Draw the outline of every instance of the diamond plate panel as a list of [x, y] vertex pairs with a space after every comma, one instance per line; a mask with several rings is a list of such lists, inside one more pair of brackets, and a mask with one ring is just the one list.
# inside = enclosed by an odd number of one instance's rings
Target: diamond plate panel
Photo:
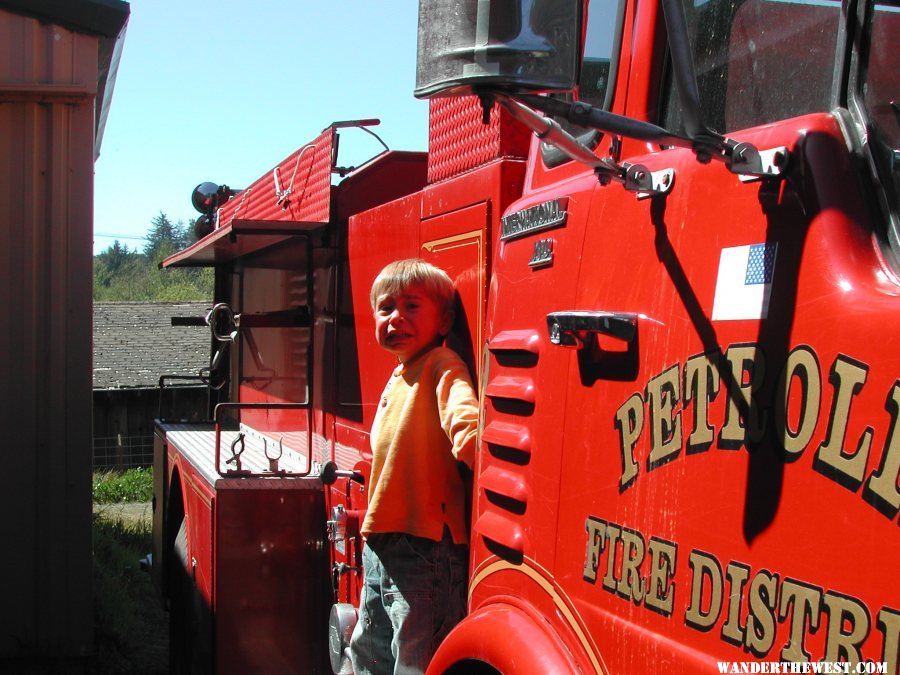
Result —
[[482, 124], [482, 108], [479, 100], [476, 96], [435, 98], [430, 101], [428, 176], [429, 183], [443, 180], [501, 157], [526, 158], [528, 151], [531, 133], [496, 104], [491, 111], [488, 125]]
[[328, 223], [330, 215], [331, 171], [334, 130], [329, 128], [313, 141], [305, 145], [230, 200], [219, 210], [218, 227], [239, 223], [243, 221], [263, 221], [318, 223]]

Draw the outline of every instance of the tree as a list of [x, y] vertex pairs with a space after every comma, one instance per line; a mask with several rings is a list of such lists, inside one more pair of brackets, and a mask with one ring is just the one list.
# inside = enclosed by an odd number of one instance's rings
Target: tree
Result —
[[214, 273], [212, 269], [187, 268], [160, 270], [159, 263], [167, 257], [193, 243], [193, 222], [186, 226], [181, 220], [174, 225], [163, 212], [151, 221], [151, 227], [146, 237], [143, 254], [128, 249], [117, 241], [105, 251], [94, 258], [94, 301], [161, 301], [210, 300], [213, 296]]
[[136, 268], [142, 265], [142, 257], [135, 251], [130, 251], [116, 239], [111, 246], [94, 258], [94, 280], [95, 294], [98, 288], [109, 288], [115, 281], [133, 275]]
[[184, 248], [188, 240], [183, 223], [173, 224], [164, 213], [160, 212], [151, 222], [151, 228], [147, 235], [143, 253], [150, 260], [158, 260]]
[[98, 256], [103, 262], [107, 271], [113, 275], [119, 272], [126, 263], [130, 254], [127, 245], [120, 244], [119, 240], [115, 240], [113, 244], [105, 251]]

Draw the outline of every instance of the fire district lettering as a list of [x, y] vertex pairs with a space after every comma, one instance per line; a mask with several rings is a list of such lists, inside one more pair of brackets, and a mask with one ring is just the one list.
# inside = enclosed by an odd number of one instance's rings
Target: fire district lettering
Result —
[[[723, 567], [718, 557], [695, 548], [687, 557], [689, 588], [685, 589], [687, 606], [680, 617], [688, 628], [703, 632], [717, 630], [721, 639], [745, 650], [758, 658], [777, 658], [782, 661], [802, 663], [810, 662], [813, 656], [806, 642], [807, 635], [825, 631], [824, 651], [815, 658], [829, 662], [859, 663], [874, 656], [862, 652], [877, 629], [881, 644], [880, 661], [887, 663], [887, 672], [897, 674], [900, 643], [900, 611], [886, 606], [880, 608], [874, 618], [870, 608], [858, 598], [764, 569], [754, 571], [749, 565], [733, 560]], [[587, 535], [583, 577], [585, 581], [621, 598], [671, 618], [674, 612], [676, 589], [675, 580], [679, 549], [676, 543], [655, 537], [646, 538], [642, 533], [623, 525], [588, 516], [585, 526]], [[779, 626], [787, 626], [781, 632], [781, 640], [776, 640]]]
[[[767, 408], [759, 398], [768, 376], [765, 354], [755, 343], [731, 344], [724, 353], [718, 351], [695, 355], [651, 378], [643, 393], [635, 393], [616, 410], [614, 424], [619, 433], [621, 464], [620, 487], [623, 491], [633, 486], [641, 471], [635, 449], [640, 439], [650, 437], [645, 471], [651, 472], [678, 458], [684, 452], [689, 455], [707, 451], [715, 443], [720, 450], [735, 450], [760, 444], [768, 433], [786, 464], [797, 460], [808, 448], [817, 428], [824, 428], [824, 439], [815, 451], [812, 464], [815, 471], [855, 492], [862, 485], [862, 498], [885, 517], [894, 520], [900, 510], [900, 423], [900, 380], [896, 381], [886, 397], [885, 408], [890, 420], [878, 466], [866, 475], [867, 462], [873, 446], [874, 429], [867, 427], [857, 439], [846, 437], [855, 398], [866, 384], [869, 366], [839, 353], [825, 376], [833, 394], [828, 419], [819, 419], [823, 395], [823, 375], [816, 352], [804, 344], [792, 349], [774, 383], [774, 397]], [[710, 422], [710, 405], [721, 395], [725, 396], [723, 421], [717, 430]], [[792, 397], [800, 399], [799, 414], [789, 420], [788, 408]]]

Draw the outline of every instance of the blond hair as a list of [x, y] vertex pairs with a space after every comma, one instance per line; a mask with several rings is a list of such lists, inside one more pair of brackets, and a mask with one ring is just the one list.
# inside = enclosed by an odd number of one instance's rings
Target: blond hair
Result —
[[370, 303], [375, 310], [378, 297], [385, 294], [395, 295], [414, 285], [422, 287], [426, 294], [438, 304], [442, 311], [453, 311], [455, 300], [455, 290], [448, 274], [443, 270], [421, 259], [407, 259], [393, 262], [384, 267], [374, 281], [370, 293]]

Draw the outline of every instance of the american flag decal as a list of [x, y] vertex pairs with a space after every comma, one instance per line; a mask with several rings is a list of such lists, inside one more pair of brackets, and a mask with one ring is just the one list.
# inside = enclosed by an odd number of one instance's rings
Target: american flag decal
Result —
[[712, 314], [712, 320], [757, 320], [766, 318], [775, 275], [775, 269], [777, 258], [777, 242], [772, 242], [725, 248], [721, 250]]
[[754, 284], [766, 284], [771, 283], [774, 272], [775, 256], [777, 249], [777, 244], [773, 243], [767, 244], [756, 244], [749, 247], [748, 257], [745, 278], [745, 284], [749, 285]]

